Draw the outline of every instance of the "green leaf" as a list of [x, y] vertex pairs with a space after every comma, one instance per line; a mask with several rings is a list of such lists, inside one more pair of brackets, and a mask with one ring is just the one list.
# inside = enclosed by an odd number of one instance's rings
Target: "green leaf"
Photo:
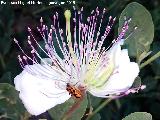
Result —
[[92, 120], [101, 120], [101, 115], [98, 113], [94, 115], [95, 116], [90, 119]]
[[134, 82], [131, 87], [132, 88], [139, 88], [141, 85], [141, 78], [138, 76], [137, 76], [134, 81]]
[[17, 120], [24, 117], [23, 115], [25, 114], [25, 110], [20, 100], [19, 99], [18, 94], [14, 87], [9, 84], [5, 83], [1, 83], [0, 86], [0, 119], [2, 119], [9, 118], [13, 120]]
[[[58, 105], [50, 110], [49, 109], [49, 113], [53, 119], [54, 120], [61, 120], [64, 116], [67, 111], [74, 105], [75, 105], [75, 101], [71, 98], [69, 100], [62, 104]], [[78, 108], [76, 109], [75, 110], [70, 117], [69, 120], [81, 120], [81, 119], [83, 116], [86, 110], [88, 102], [87, 99], [87, 97], [85, 97], [81, 102]], [[57, 114], [58, 112], [58, 116]]]
[[132, 113], [121, 120], [152, 120], [152, 115], [150, 113], [144, 112], [136, 112]]
[[[49, 110], [49, 113], [53, 119], [54, 120], [61, 120], [62, 118], [62, 117], [67, 110], [74, 104], [74, 101], [71, 97], [70, 99], [65, 102], [65, 103], [58, 105], [53, 108]], [[58, 116], [57, 114], [58, 111]]]
[[92, 104], [93, 108], [97, 108], [101, 102], [102, 102], [103, 98], [95, 97], [91, 95], [90, 94], [91, 106]]
[[[131, 18], [131, 20], [129, 24], [129, 28], [126, 33], [124, 38], [126, 39], [124, 45], [128, 47], [129, 53], [130, 56], [135, 57], [137, 58], [137, 62], [140, 62], [145, 55], [146, 57], [150, 48], [150, 46], [153, 40], [154, 34], [154, 26], [151, 15], [146, 8], [138, 3], [134, 2], [133, 2], [129, 4], [128, 4], [124, 10], [122, 12], [119, 19], [119, 30], [118, 28], [119, 33], [121, 32], [123, 24], [124, 24], [124, 17], [128, 18], [127, 19]], [[137, 29], [134, 28], [137, 27]], [[143, 57], [142, 55], [143, 53]]]
[[6, 55], [9, 51], [11, 47], [11, 43], [12, 41], [10, 37], [9, 39], [9, 34], [6, 34], [4, 37], [0, 38], [0, 52], [2, 55]]

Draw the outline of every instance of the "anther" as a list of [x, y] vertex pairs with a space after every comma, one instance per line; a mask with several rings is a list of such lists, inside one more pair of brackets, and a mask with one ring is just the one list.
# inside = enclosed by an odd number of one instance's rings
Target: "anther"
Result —
[[35, 52], [34, 48], [31, 52], [32, 54], [35, 53]]
[[22, 60], [19, 54], [18, 57], [19, 61], [23, 62], [22, 61]]
[[31, 30], [28, 26], [28, 30], [30, 33]]
[[113, 19], [112, 18], [112, 16], [109, 16], [109, 20]]
[[15, 43], [19, 43], [18, 42], [15, 38], [13, 39]]
[[74, 11], [75, 10], [75, 6], [73, 6]]
[[116, 19], [116, 17], [114, 17], [113, 21], [117, 20]]
[[41, 24], [43, 22], [43, 18], [41, 16], [40, 20]]
[[103, 11], [103, 15], [106, 11], [106, 10], [104, 7]]
[[25, 56], [22, 57], [24, 58], [22, 59], [27, 60], [27, 57]]
[[50, 33], [52, 33], [52, 29], [50, 29]]
[[28, 36], [28, 40], [30, 40], [30, 36]]
[[32, 45], [31, 44], [31, 41], [29, 40], [28, 39], [28, 44]]
[[142, 85], [140, 89], [142, 90], [146, 88], [146, 85]]
[[83, 7], [82, 6], [81, 11], [83, 11]]

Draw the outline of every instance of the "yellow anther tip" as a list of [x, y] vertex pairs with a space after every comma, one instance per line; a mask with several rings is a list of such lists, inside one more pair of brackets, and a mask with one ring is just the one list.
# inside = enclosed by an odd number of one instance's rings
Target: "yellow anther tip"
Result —
[[71, 11], [70, 10], [66, 10], [64, 13], [66, 20], [70, 20], [71, 16]]

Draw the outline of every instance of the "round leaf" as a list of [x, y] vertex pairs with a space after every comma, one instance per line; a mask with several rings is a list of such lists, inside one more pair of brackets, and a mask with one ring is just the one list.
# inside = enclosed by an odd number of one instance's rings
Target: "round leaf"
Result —
[[[138, 58], [137, 59], [138, 62], [139, 60], [140, 55], [145, 53], [147, 54], [150, 48], [150, 46], [153, 40], [154, 34], [154, 27], [151, 15], [145, 7], [136, 2], [131, 2], [133, 3], [128, 4], [124, 10], [122, 12], [119, 19], [119, 30], [118, 28], [119, 33], [121, 32], [123, 24], [124, 24], [124, 18], [129, 19], [131, 18], [131, 20], [129, 24], [129, 28], [126, 33], [124, 38], [126, 39], [124, 45], [128, 47], [129, 53], [130, 56]], [[134, 28], [137, 27], [137, 29]]]
[[132, 113], [121, 120], [152, 120], [152, 115], [150, 113], [144, 112], [136, 112]]

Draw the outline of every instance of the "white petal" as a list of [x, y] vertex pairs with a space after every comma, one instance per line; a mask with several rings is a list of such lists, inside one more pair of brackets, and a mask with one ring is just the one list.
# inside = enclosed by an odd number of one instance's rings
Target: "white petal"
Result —
[[[41, 78], [33, 75], [24, 70], [20, 75], [16, 76], [14, 80], [15, 86], [16, 89], [20, 92], [19, 95], [24, 105], [28, 111], [30, 113], [33, 115], [38, 115], [59, 104], [63, 103], [71, 97], [65, 89], [61, 89], [60, 86], [56, 85], [56, 83], [54, 80]], [[32, 66], [34, 66], [33, 64]]]
[[66, 83], [69, 79], [69, 76], [65, 73], [61, 71], [63, 70], [58, 69], [54, 66], [43, 65], [39, 64], [36, 64], [32, 65], [26, 65], [24, 69], [28, 72], [34, 76], [38, 76], [37, 77], [46, 79], [46, 78], [54, 80], [56, 79], [66, 81]]
[[[116, 67], [113, 73], [110, 77], [106, 83], [103, 87], [99, 89], [95, 89], [94, 91], [94, 89], [90, 90], [91, 93], [96, 96], [97, 94], [97, 96], [101, 96], [109, 94], [117, 94], [121, 92], [123, 92], [130, 88], [132, 85], [135, 79], [138, 75], [139, 71], [139, 68], [137, 63], [132, 62], [131, 63], [128, 55], [128, 51], [126, 49], [121, 51], [120, 53], [119, 53], [119, 49], [117, 49], [118, 53], [115, 57], [116, 61], [115, 59], [116, 64], [115, 62]], [[118, 74], [117, 72], [118, 70]]]
[[130, 59], [129, 58], [127, 49], [125, 49], [121, 50], [121, 44], [123, 43], [119, 42], [117, 43], [109, 50], [114, 52], [111, 53], [114, 54], [115, 58], [114, 57], [115, 66], [119, 66], [119, 63], [124, 62], [125, 64], [124, 60], [130, 62]]
[[123, 66], [124, 65], [125, 67], [125, 64], [130, 62], [130, 59], [128, 55], [128, 50], [126, 49], [122, 49], [124, 50], [120, 50], [120, 53], [116, 55], [115, 62], [116, 66]]
[[138, 64], [133, 62], [130, 62], [128, 65], [127, 63], [125, 67], [119, 67], [118, 69], [118, 73], [113, 74], [109, 79], [107, 82], [106, 87], [103, 89], [105, 89], [104, 92], [105, 90], [104, 95], [106, 91], [108, 94], [112, 94], [126, 91], [128, 89], [131, 87], [136, 77], [138, 76], [139, 70]]
[[118, 42], [114, 44], [109, 50], [108, 52], [107, 50], [107, 57], [112, 58], [114, 55], [114, 61], [113, 61], [115, 65], [116, 66], [117, 66], [119, 62], [119, 58], [121, 57], [121, 44], [123, 43], [120, 42]]
[[[109, 50], [108, 52], [107, 50], [109, 56], [110, 55], [114, 55], [115, 57], [115, 58], [119, 57], [119, 56], [121, 52], [121, 48], [120, 43], [117, 43], [113, 45]], [[115, 59], [115, 60], [116, 60], [116, 59]]]

